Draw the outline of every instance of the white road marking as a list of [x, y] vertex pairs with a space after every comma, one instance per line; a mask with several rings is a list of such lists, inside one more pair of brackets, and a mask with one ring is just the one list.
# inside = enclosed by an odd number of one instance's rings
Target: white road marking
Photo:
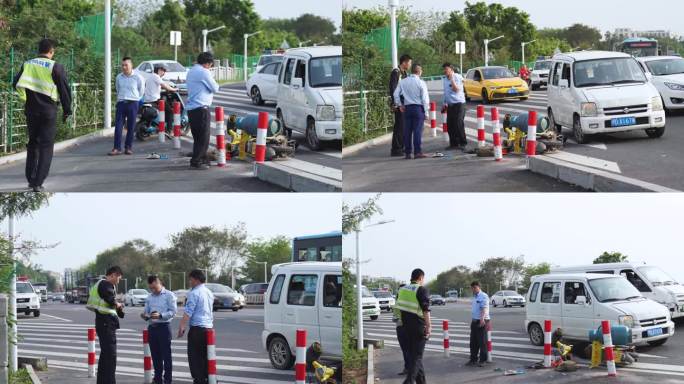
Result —
[[621, 172], [618, 163], [597, 158], [585, 156], [563, 151], [559, 151], [554, 153], [548, 153], [543, 156], [545, 156], [571, 163], [576, 164], [620, 174]]

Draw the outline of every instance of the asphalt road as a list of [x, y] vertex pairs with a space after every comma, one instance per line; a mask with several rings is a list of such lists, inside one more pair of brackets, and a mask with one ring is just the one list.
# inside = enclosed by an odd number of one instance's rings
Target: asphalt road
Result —
[[[569, 383], [590, 380], [594, 382], [615, 382], [607, 380], [605, 367], [589, 370], [585, 359], [575, 356], [581, 367], [577, 372], [565, 374], [549, 370], [535, 370], [526, 368], [531, 364], [543, 360], [543, 347], [532, 346], [524, 327], [525, 308], [491, 308], [493, 353], [493, 364], [480, 368], [463, 367], [468, 360], [470, 304], [466, 302], [459, 302], [431, 308], [433, 332], [426, 348], [424, 359], [428, 383], [453, 383], [456, 376], [459, 382], [530, 383], [541, 383], [546, 382]], [[629, 368], [618, 368], [619, 381], [640, 383], [650, 379], [663, 383], [681, 383], [684, 379], [684, 324], [679, 323], [675, 335], [662, 346], [658, 347], [641, 346], [637, 348], [640, 357], [637, 363]], [[378, 351], [376, 358], [376, 375], [382, 383], [399, 384], [402, 377], [397, 374], [402, 368], [402, 359], [390, 314], [385, 313], [376, 321], [364, 320], [365, 333], [367, 337], [384, 340], [385, 348]], [[444, 319], [449, 320], [451, 353], [449, 358], [444, 357], [442, 343], [442, 323]], [[517, 376], [503, 376], [504, 370], [524, 368], [525, 373]]]
[[[344, 159], [345, 191], [431, 191], [438, 192], [461, 191], [479, 192], [572, 191], [572, 187], [526, 171], [524, 159], [510, 155], [504, 157], [503, 164], [492, 164], [491, 158], [479, 159], [471, 155], [464, 155], [459, 151], [443, 151], [445, 141], [440, 137], [429, 137], [427, 128], [424, 133], [425, 152], [429, 154], [439, 151], [445, 153], [447, 157], [407, 162], [403, 159], [388, 158], [389, 145], [367, 149]], [[562, 151], [574, 157], [581, 155], [583, 165], [616, 173], [625, 176], [679, 190], [684, 190], [684, 181], [681, 170], [684, 166], [684, 113], [677, 112], [668, 115], [666, 133], [661, 139], [649, 139], [643, 131], [592, 136], [590, 143], [579, 145], [570, 139]], [[535, 110], [542, 115], [546, 115], [547, 98], [546, 89], [533, 92], [528, 101], [497, 102], [487, 107], [486, 119], [489, 119], [489, 108], [495, 106], [499, 108], [501, 117], [506, 113], [517, 113]], [[476, 107], [480, 102], [475, 100], [467, 103], [466, 125], [468, 137], [472, 145], [476, 145]], [[442, 92], [430, 92], [430, 99], [441, 103]], [[571, 137], [573, 132], [564, 128], [564, 135]], [[486, 132], [492, 134], [491, 126], [487, 121]], [[438, 127], [442, 119], [438, 114]]]
[[[63, 303], [43, 303], [40, 317], [19, 315], [18, 323], [20, 336], [18, 348], [20, 356], [47, 357], [49, 368], [47, 375], [49, 383], [60, 383], [57, 379], [51, 380], [50, 375], [57, 377], [71, 375], [75, 378], [87, 377], [87, 328], [94, 327], [94, 314], [86, 309], [84, 305]], [[216, 346], [218, 370], [218, 380], [223, 383], [271, 384], [293, 382], [294, 371], [283, 371], [272, 368], [267, 353], [261, 345], [261, 333], [263, 329], [263, 307], [254, 306], [235, 312], [222, 310], [214, 313], [214, 326], [216, 333]], [[142, 331], [147, 325], [139, 317], [142, 307], [125, 307], [125, 317], [121, 322], [121, 329], [117, 332], [118, 342], [118, 353], [117, 376], [140, 383], [143, 376], [143, 360]], [[174, 382], [191, 382], [187, 363], [186, 338], [177, 339], [176, 334], [182, 311], [182, 306], [172, 325], [174, 337], [172, 344], [174, 371]], [[99, 357], [99, 348], [96, 344], [96, 349]]]

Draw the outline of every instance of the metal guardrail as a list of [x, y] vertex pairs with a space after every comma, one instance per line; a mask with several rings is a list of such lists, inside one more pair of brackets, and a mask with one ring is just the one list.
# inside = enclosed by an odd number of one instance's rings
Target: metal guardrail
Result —
[[390, 109], [390, 97], [383, 91], [370, 90], [366, 91], [354, 91], [344, 92], [344, 124], [346, 133], [350, 129], [359, 130], [365, 136], [371, 135], [376, 136], [377, 131], [382, 131], [386, 134], [393, 125], [393, 115]]
[[246, 304], [255, 305], [260, 305], [264, 304], [264, 298], [265, 294], [261, 293], [257, 293], [259, 294], [244, 294], [245, 298]]

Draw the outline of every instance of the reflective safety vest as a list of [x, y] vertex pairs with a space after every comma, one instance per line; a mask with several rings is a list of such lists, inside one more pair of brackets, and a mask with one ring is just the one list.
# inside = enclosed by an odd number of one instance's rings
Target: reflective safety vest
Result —
[[98, 290], [99, 284], [104, 280], [100, 280], [90, 288], [89, 297], [87, 303], [86, 308], [90, 310], [101, 314], [108, 315], [117, 316], [116, 308], [103, 300], [100, 296]]
[[393, 322], [395, 322], [397, 327], [399, 327], [403, 326], [402, 318], [401, 316], [401, 312], [398, 308], [396, 304], [395, 305], [392, 309], [393, 313]]
[[52, 72], [54, 67], [55, 61], [45, 58], [40, 57], [26, 61], [23, 65], [23, 72], [16, 85], [17, 91], [21, 100], [26, 102], [26, 89], [49, 96], [56, 103], [59, 99], [57, 88], [52, 78]]
[[413, 283], [400, 288], [398, 296], [397, 301], [395, 306], [398, 310], [415, 314], [422, 319], [424, 316], [423, 311], [421, 307], [417, 298], [417, 291], [420, 286], [421, 285]]

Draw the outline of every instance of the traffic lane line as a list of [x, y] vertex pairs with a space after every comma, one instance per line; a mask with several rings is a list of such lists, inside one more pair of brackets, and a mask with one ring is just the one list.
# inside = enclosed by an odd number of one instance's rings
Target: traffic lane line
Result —
[[[512, 339], [504, 337], [497, 337], [491, 339], [495, 350], [497, 346], [504, 348], [523, 349], [528, 350], [543, 351], [543, 347], [538, 347], [528, 344], [528, 345], [509, 343], [503, 343], [497, 342], [497, 340]], [[469, 340], [470, 334], [457, 334], [450, 332], [450, 341], [455, 343], [464, 344], [469, 344]], [[385, 337], [396, 337], [396, 334], [392, 334], [371, 332], [367, 332], [368, 336]], [[518, 338], [513, 338], [513, 341], [519, 341]], [[434, 333], [440, 333], [437, 329]], [[439, 343], [443, 342], [439, 339]], [[527, 341], [527, 338], [522, 340]]]
[[[241, 353], [260, 354], [261, 352], [247, 350], [235, 348], [228, 348], [216, 347], [215, 350], [219, 352], [237, 353]], [[45, 338], [40, 338], [30, 337], [22, 335], [22, 342], [19, 343], [19, 346], [29, 343], [23, 343], [24, 340], [29, 341], [45, 341]], [[141, 342], [135, 343], [119, 343], [118, 341], [123, 340], [119, 337], [117, 340], [117, 345], [127, 347], [137, 347], [141, 346]], [[72, 344], [82, 344], [87, 345], [89, 341], [77, 340], [70, 340], [69, 343]], [[186, 350], [188, 346], [175, 345], [172, 343], [171, 349]], [[96, 346], [99, 346], [99, 342], [96, 338]], [[41, 344], [37, 344], [38, 345], [45, 346], [45, 344]], [[45, 336], [51, 336], [50, 334]]]
[[[372, 329], [391, 330], [396, 329], [396, 325], [378, 325], [374, 326], [370, 325], [365, 325], [363, 326]], [[466, 326], [452, 325], [450, 322], [449, 327], [450, 330], [465, 330], [469, 331], [471, 326]], [[509, 331], [492, 331], [493, 334], [519, 334], [519, 332]], [[528, 338], [518, 337], [511, 337], [507, 336], [506, 339], [511, 340], [515, 340], [528, 341]], [[433, 329], [442, 329], [442, 323], [432, 323]]]

